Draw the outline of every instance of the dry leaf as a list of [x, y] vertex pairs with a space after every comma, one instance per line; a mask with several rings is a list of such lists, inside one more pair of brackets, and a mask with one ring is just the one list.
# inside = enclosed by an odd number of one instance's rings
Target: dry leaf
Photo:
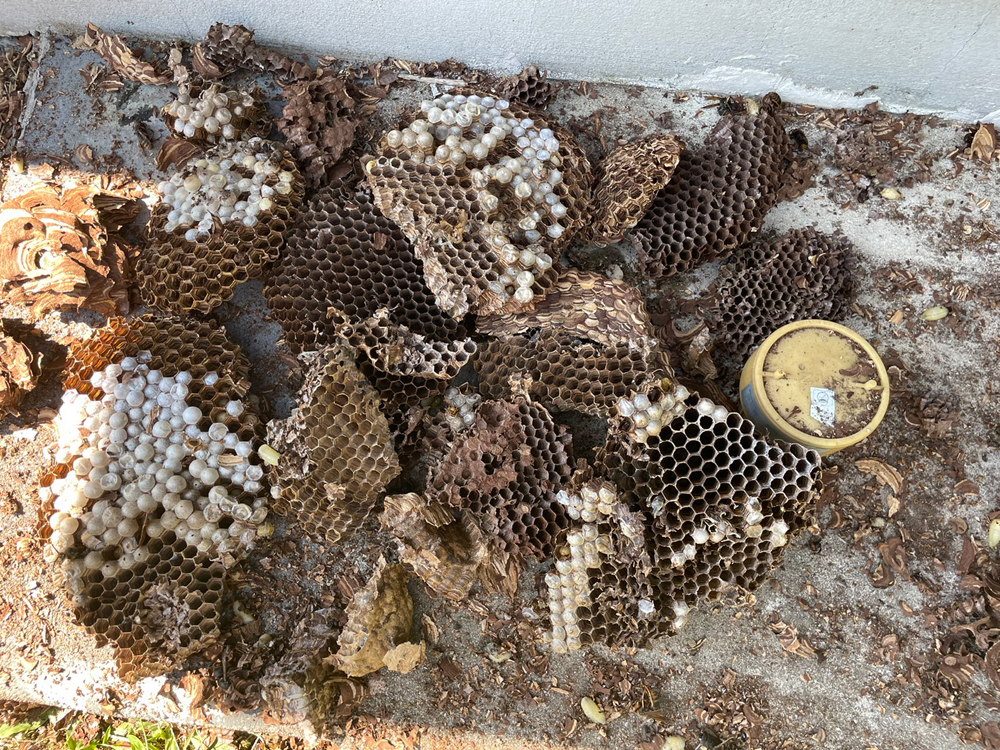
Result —
[[418, 644], [407, 642], [400, 644], [385, 654], [383, 661], [386, 667], [392, 671], [406, 674], [422, 664], [426, 654], [426, 643], [422, 641]]
[[900, 494], [903, 483], [903, 477], [897, 469], [889, 465], [878, 459], [872, 458], [867, 459], [861, 459], [855, 462], [856, 467], [863, 473], [874, 476], [880, 485], [889, 485], [896, 494]]
[[772, 622], [770, 626], [773, 632], [777, 635], [784, 650], [803, 658], [816, 658], [818, 653], [805, 637], [800, 637], [796, 627], [781, 621]]
[[989, 163], [992, 159], [997, 150], [998, 144], [998, 137], [995, 124], [989, 123], [980, 123], [972, 142], [970, 152], [972, 158], [985, 163]]

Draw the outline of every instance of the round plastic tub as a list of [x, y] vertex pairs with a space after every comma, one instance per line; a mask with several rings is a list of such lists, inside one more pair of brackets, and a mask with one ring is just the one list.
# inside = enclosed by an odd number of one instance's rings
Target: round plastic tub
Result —
[[887, 410], [890, 394], [888, 373], [879, 355], [863, 336], [842, 325], [824, 320], [802, 320], [783, 326], [768, 337], [746, 362], [741, 376], [740, 397], [743, 412], [760, 429], [779, 439], [798, 443], [824, 454], [836, 452], [864, 440], [879, 426]]

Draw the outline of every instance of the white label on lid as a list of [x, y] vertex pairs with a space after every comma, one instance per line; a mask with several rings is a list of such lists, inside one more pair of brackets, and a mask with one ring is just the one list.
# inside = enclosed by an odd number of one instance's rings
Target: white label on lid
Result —
[[819, 422], [830, 427], [834, 427], [836, 415], [836, 393], [831, 389], [811, 387], [811, 404], [810, 415]]

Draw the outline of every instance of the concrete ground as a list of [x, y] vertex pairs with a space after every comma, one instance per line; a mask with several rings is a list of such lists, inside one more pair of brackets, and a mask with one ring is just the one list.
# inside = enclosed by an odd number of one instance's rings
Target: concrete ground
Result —
[[[858, 296], [846, 323], [868, 337], [900, 377], [886, 423], [867, 442], [829, 458], [832, 473], [815, 528], [796, 539], [773, 579], [749, 598], [697, 609], [680, 635], [639, 650], [597, 648], [525, 668], [515, 633], [540, 610], [530, 570], [516, 605], [492, 603], [498, 616], [486, 627], [472, 610], [432, 599], [413, 583], [419, 613], [435, 621], [439, 634], [425, 664], [411, 674], [379, 673], [368, 680], [371, 695], [359, 709], [397, 746], [543, 746], [630, 748], [677, 733], [692, 747], [952, 748], [990, 734], [989, 723], [1000, 720], [996, 691], [980, 664], [966, 683], [942, 693], [937, 648], [954, 627], [974, 618], [961, 609], [973, 594], [960, 588], [959, 560], [966, 538], [985, 548], [987, 523], [1000, 491], [1000, 367], [1000, 300], [997, 168], [962, 158], [972, 124], [897, 116], [899, 149], [876, 151], [869, 169], [842, 146], [869, 124], [863, 116], [790, 105], [788, 129], [800, 129], [819, 168], [811, 188], [770, 211], [764, 233], [814, 225], [823, 232], [841, 231], [853, 244], [859, 259]], [[0, 697], [183, 723], [197, 721], [255, 731], [308, 734], [310, 727], [265, 723], [260, 715], [222, 713], [209, 701], [194, 713], [186, 709], [178, 674], [126, 685], [114, 676], [112, 654], [72, 621], [32, 533], [38, 503], [33, 491], [54, 435], [46, 410], [59, 403], [58, 373], [50, 372], [19, 414], [0, 422], [0, 563], [7, 573], [0, 589]], [[121, 188], [146, 191], [159, 176], [134, 124], [143, 122], [156, 143], [164, 132], [153, 111], [168, 97], [165, 88], [129, 84], [115, 92], [84, 90], [80, 70], [102, 60], [58, 37], [40, 39], [41, 56], [17, 149], [27, 167], [23, 175], [8, 170], [3, 197], [17, 195], [38, 178], [94, 180], [107, 173]], [[564, 87], [548, 110], [578, 131], [589, 148], [667, 128], [696, 148], [719, 117], [706, 94], [600, 85]], [[272, 394], [280, 416], [292, 406], [283, 388], [279, 326], [268, 320], [259, 282], [250, 282], [217, 314], [254, 362], [253, 385]], [[37, 324], [46, 349], [54, 352], [102, 323], [99, 315], [51, 314]], [[327, 554], [280, 521], [270, 557], [308, 580], [302, 561]], [[629, 705], [642, 687], [657, 697], [640, 711], [615, 711], [604, 728], [587, 723], [579, 697], [595, 694], [605, 706]], [[921, 428], [921, 399], [943, 399], [957, 416], [954, 428], [940, 436]], [[648, 292], [677, 299], [695, 297], [719, 269], [714, 265]], [[605, 254], [579, 249], [575, 257], [637, 277], [634, 254], [625, 244]], [[875, 588], [885, 542], [901, 538], [906, 562], [886, 588]], [[428, 84], [415, 82], [396, 90], [375, 115], [388, 120], [399, 105], [428, 94]], [[783, 648], [778, 623], [794, 626], [816, 653], [804, 657]], [[875, 459], [898, 470], [903, 484], [895, 488], [857, 466], [860, 459]], [[920, 313], [939, 304], [950, 310], [945, 320], [925, 321]], [[28, 319], [25, 309], [6, 305], [4, 319]], [[304, 580], [302, 597], [320, 597], [323, 592]], [[349, 729], [343, 746], [365, 746]], [[79, 145], [89, 145], [94, 157], [81, 162]], [[461, 668], [457, 679], [443, 666], [454, 662]]]

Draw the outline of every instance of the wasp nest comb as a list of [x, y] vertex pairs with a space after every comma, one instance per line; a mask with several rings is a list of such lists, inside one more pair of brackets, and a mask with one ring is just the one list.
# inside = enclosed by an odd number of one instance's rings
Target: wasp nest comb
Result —
[[744, 243], [760, 227], [765, 215], [778, 200], [791, 145], [781, 120], [775, 111], [780, 101], [770, 93], [759, 112], [728, 115], [720, 119], [702, 150], [683, 153], [671, 180], [656, 195], [646, 213], [634, 230], [633, 237], [646, 273], [654, 279], [691, 270], [706, 261], [725, 256]]
[[271, 127], [271, 119], [266, 107], [261, 100], [260, 90], [247, 91], [232, 89], [224, 90], [218, 83], [207, 86], [195, 95], [190, 84], [181, 84], [176, 98], [162, 109], [167, 125], [173, 129], [177, 135], [211, 144], [224, 140], [230, 141], [252, 136], [267, 137]]
[[740, 251], [732, 263], [725, 267], [716, 288], [712, 316], [719, 346], [741, 361], [770, 334], [785, 324], [798, 320], [814, 318], [838, 320], [844, 316], [853, 288], [854, 258], [851, 245], [846, 239], [824, 235], [811, 228], [795, 230], [765, 242], [757, 242]]
[[128, 676], [171, 668], [189, 655], [212, 645], [219, 636], [219, 606], [226, 568], [244, 555], [264, 529], [267, 493], [258, 452], [263, 429], [248, 397], [247, 359], [211, 324], [145, 316], [129, 322], [114, 318], [105, 329], [72, 350], [67, 365], [66, 390], [57, 420], [59, 439], [54, 468], [41, 480], [42, 531], [49, 559], [60, 559], [77, 618], [103, 640], [115, 644], [122, 674]]
[[480, 567], [487, 555], [487, 545], [482, 533], [470, 514], [466, 512], [453, 513], [452, 509], [429, 505], [419, 494], [409, 494], [386, 497], [382, 522], [396, 537], [401, 559], [438, 595], [457, 601], [464, 601], [477, 579]]
[[552, 291], [529, 310], [480, 318], [479, 330], [499, 337], [481, 346], [475, 360], [482, 392], [489, 398], [507, 398], [515, 384], [544, 405], [557, 411], [577, 411], [607, 417], [618, 400], [651, 379], [656, 380], [672, 376], [668, 359], [653, 335], [649, 317], [640, 293], [627, 283], [568, 268], [555, 280]]
[[425, 493], [428, 503], [468, 511], [485, 538], [494, 540], [502, 552], [546, 556], [552, 553], [555, 534], [563, 524], [564, 511], [555, 501], [555, 494], [573, 470], [569, 436], [543, 407], [520, 397], [512, 401], [489, 401], [478, 405], [471, 429], [452, 444]]
[[465, 337], [465, 329], [458, 321], [441, 311], [423, 276], [423, 265], [398, 227], [375, 208], [369, 190], [329, 187], [318, 191], [306, 205], [284, 250], [282, 262], [266, 287], [265, 294], [275, 317], [281, 323], [287, 342], [297, 351], [310, 351], [336, 343], [340, 334], [340, 318], [329, 315], [332, 306], [350, 323], [359, 324], [375, 315], [381, 308], [388, 312], [388, 321], [432, 341], [447, 341]]
[[220, 143], [202, 157], [197, 158], [159, 185], [164, 200], [153, 209], [148, 247], [140, 254], [137, 270], [144, 298], [150, 305], [169, 311], [206, 313], [230, 297], [236, 285], [259, 275], [276, 257], [302, 197], [303, 185], [297, 167], [280, 145], [255, 137], [245, 141]]
[[288, 101], [278, 126], [286, 136], [288, 146], [303, 168], [307, 186], [313, 189], [330, 183], [337, 173], [337, 167], [345, 153], [353, 143], [359, 120], [355, 113], [356, 102], [349, 92], [345, 81], [329, 69], [321, 68], [311, 77], [288, 85], [284, 92]]
[[60, 189], [44, 183], [33, 188], [23, 195], [0, 206], [0, 291], [8, 302], [29, 305], [34, 316], [39, 318], [51, 310], [87, 307], [106, 315], [123, 313], [129, 310], [128, 285], [132, 262], [131, 253], [117, 233], [138, 214], [138, 203], [104, 194], [89, 185]]
[[395, 671], [408, 672], [423, 660], [425, 645], [408, 642], [413, 623], [414, 606], [407, 587], [407, 573], [401, 564], [388, 565], [381, 557], [369, 583], [355, 594], [347, 608], [347, 622], [339, 638], [339, 650], [330, 661], [351, 678], [372, 673], [385, 666]]
[[502, 79], [493, 87], [496, 93], [500, 98], [520, 103], [536, 109], [544, 109], [550, 102], [556, 91], [556, 87], [549, 81], [547, 72], [541, 70], [536, 66], [532, 65], [523, 69], [520, 73]]
[[403, 129], [388, 132], [379, 143], [379, 155], [365, 165], [377, 207], [400, 226], [422, 261], [425, 277], [443, 310], [460, 319], [466, 312], [491, 313], [510, 306], [523, 306], [548, 289], [555, 260], [572, 235], [582, 227], [590, 185], [590, 166], [582, 149], [567, 132], [548, 124], [543, 113], [490, 95], [447, 94], [421, 103], [421, 114]]
[[275, 502], [276, 509], [296, 518], [307, 532], [315, 533], [332, 542], [353, 531], [372, 511], [385, 487], [400, 471], [388, 424], [381, 410], [381, 399], [354, 363], [353, 353], [343, 346], [302, 354], [301, 359], [309, 371], [299, 397], [300, 406], [289, 419], [269, 425], [270, 443], [283, 452], [276, 472], [280, 495]]
[[596, 169], [588, 232], [591, 239], [596, 245], [605, 245], [620, 241], [644, 216], [657, 193], [668, 183], [679, 163], [683, 145], [674, 135], [658, 134], [622, 144], [609, 153]]
[[[749, 421], [677, 386], [669, 390], [649, 385], [618, 403], [600, 465], [612, 486], [587, 488], [559, 498], [584, 525], [567, 533], [571, 558], [557, 558], [556, 576], [550, 582], [550, 601], [556, 601], [564, 630], [554, 630], [554, 642], [561, 649], [604, 640], [614, 643], [641, 643], [651, 637], [675, 632], [685, 624], [690, 609], [701, 601], [717, 599], [729, 586], [753, 590], [781, 558], [790, 535], [805, 526], [818, 486], [819, 455], [800, 446], [776, 443], [757, 437]], [[574, 585], [558, 576], [570, 575]]]

